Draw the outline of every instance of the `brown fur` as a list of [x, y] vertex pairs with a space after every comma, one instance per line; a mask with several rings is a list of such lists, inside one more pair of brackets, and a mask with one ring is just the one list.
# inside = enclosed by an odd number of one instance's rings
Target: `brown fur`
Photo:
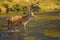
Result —
[[[18, 24], [20, 26], [21, 25], [23, 21], [22, 16], [15, 16], [8, 19], [8, 29], [6, 30], [11, 30], [11, 29], [14, 24]], [[17, 27], [19, 28], [21, 27]], [[19, 30], [20, 30], [21, 29], [19, 29]]]
[[16, 16], [9, 18], [8, 19], [8, 29], [6, 30], [11, 30], [11, 29], [14, 24], [18, 24], [19, 25], [18, 30], [19, 32], [20, 30], [20, 25], [23, 24], [28, 20], [27, 15], [25, 16]]

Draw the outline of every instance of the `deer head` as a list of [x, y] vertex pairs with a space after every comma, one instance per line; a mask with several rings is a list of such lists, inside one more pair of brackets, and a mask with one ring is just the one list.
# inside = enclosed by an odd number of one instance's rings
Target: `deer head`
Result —
[[28, 16], [32, 17], [36, 17], [33, 12], [29, 9], [28, 10], [27, 14], [28, 12]]

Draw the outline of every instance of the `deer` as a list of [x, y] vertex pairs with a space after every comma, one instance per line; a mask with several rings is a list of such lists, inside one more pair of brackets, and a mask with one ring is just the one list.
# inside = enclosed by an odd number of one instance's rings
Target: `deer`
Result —
[[10, 31], [11, 31], [13, 25], [16, 24], [18, 25], [18, 32], [20, 32], [20, 25], [23, 25], [25, 32], [26, 30], [26, 26], [28, 22], [32, 20], [32, 18], [35, 18], [36, 17], [33, 12], [29, 9], [28, 9], [26, 13], [28, 14], [25, 16], [15, 16], [7, 18], [8, 26], [7, 30]]

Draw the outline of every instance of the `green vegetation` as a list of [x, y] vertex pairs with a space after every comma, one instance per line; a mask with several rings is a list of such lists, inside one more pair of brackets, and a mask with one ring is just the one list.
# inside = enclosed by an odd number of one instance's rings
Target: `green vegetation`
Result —
[[40, 7], [40, 12], [41, 10], [45, 11], [49, 11], [56, 10], [60, 9], [60, 1], [58, 0], [49, 0], [51, 1], [47, 0], [42, 0], [36, 1], [38, 0], [34, 1], [30, 0], [30, 4], [29, 2], [26, 2], [26, 0], [20, 0], [22, 1], [18, 0], [0, 0], [0, 11], [1, 13], [12, 12], [17, 12], [22, 11], [24, 6], [29, 7], [31, 6], [29, 5], [33, 5], [31, 4], [36, 5]]

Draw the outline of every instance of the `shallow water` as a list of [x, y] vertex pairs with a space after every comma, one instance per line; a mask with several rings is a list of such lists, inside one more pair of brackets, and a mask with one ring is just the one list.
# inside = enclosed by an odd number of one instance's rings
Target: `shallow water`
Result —
[[[6, 30], [7, 29], [7, 26], [8, 24], [7, 24], [7, 20], [6, 20], [7, 18], [0, 18], [0, 40], [60, 40], [60, 36], [59, 36], [60, 35], [60, 18], [57, 17], [60, 17], [59, 13], [57, 14], [57, 12], [52, 12], [51, 14], [49, 13], [48, 14], [42, 14], [40, 15], [40, 18], [37, 18], [37, 20], [36, 19], [31, 21], [30, 23], [28, 23], [28, 25], [27, 25], [27, 31], [25, 33], [23, 29], [23, 27], [21, 27], [21, 32], [8, 32]], [[50, 18], [49, 16], [51, 16]], [[55, 13], [55, 16], [54, 13]], [[53, 16], [52, 16], [53, 15]], [[16, 29], [16, 28], [15, 29]]]
[[[54, 38], [47, 36], [42, 33], [31, 33], [31, 32], [26, 35], [20, 35], [20, 33], [12, 33], [8, 32], [10, 33], [6, 32], [2, 32], [1, 31], [2, 35], [0, 38], [2, 40], [27, 40], [24, 38], [32, 37], [37, 37], [34, 39], [38, 40], [42, 39], [40, 40], [60, 40], [60, 38]], [[16, 36], [16, 34], [17, 34], [17, 35]], [[32, 39], [33, 39], [34, 38], [32, 38]]]

